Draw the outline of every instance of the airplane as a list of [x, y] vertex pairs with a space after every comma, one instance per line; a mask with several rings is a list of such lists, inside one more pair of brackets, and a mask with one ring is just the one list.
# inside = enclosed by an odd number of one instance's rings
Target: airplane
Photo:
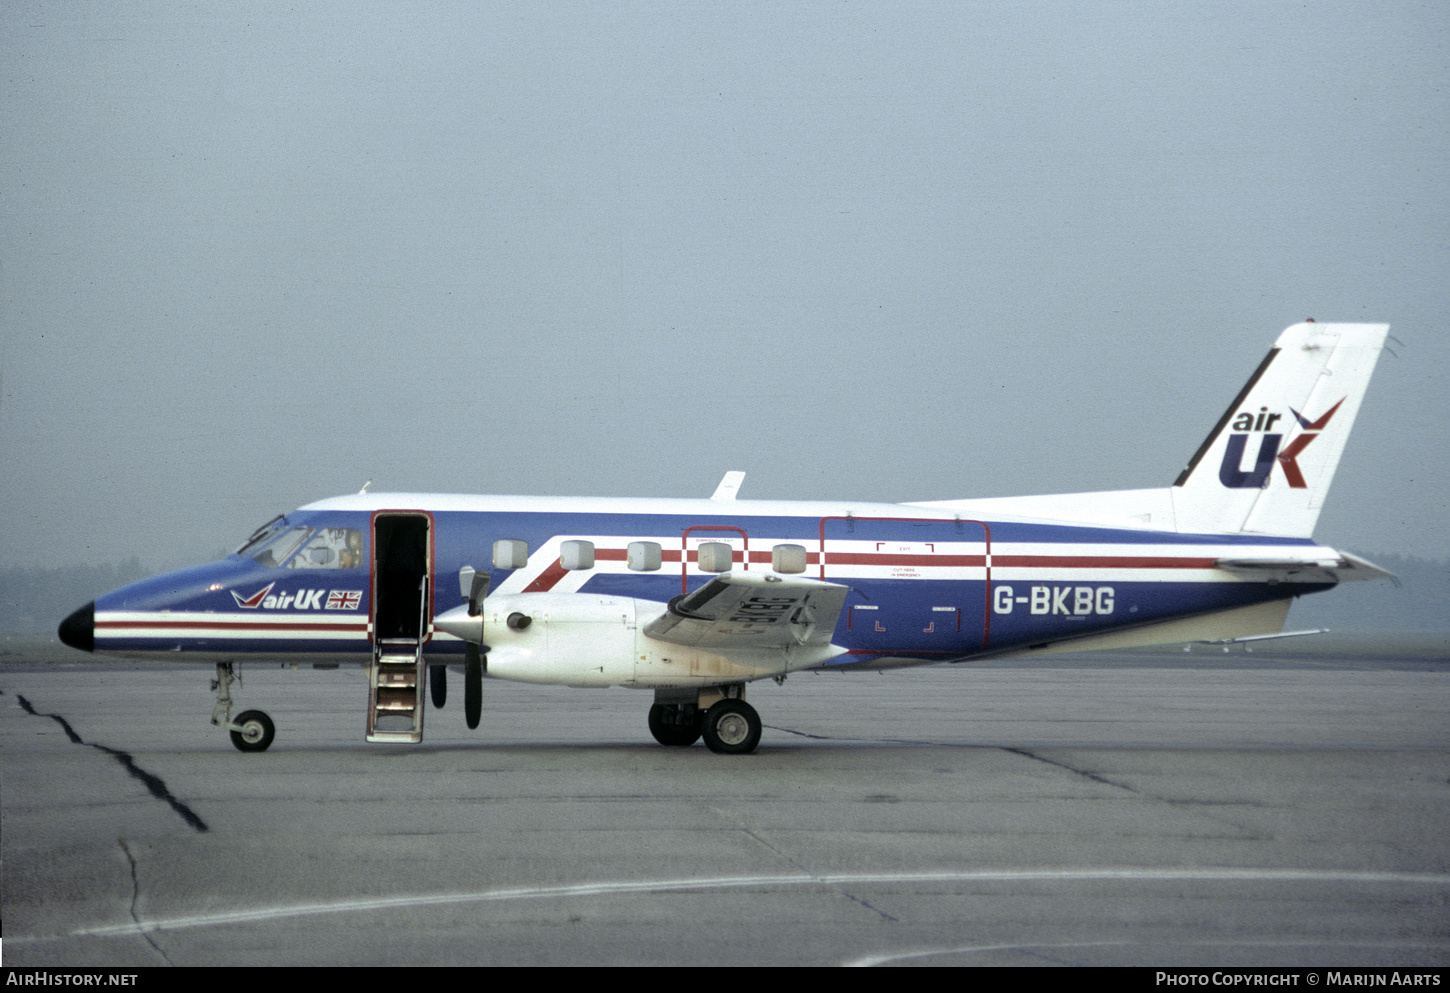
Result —
[[213, 720], [242, 752], [265, 751], [274, 740], [275, 723], [260, 710], [231, 715], [234, 665], [257, 660], [366, 667], [365, 738], [369, 742], [422, 741], [428, 685], [436, 708], [446, 705], [448, 668], [463, 671], [465, 723], [479, 727], [484, 678], [581, 687], [624, 687], [653, 691], [647, 724], [658, 743], [741, 755], [756, 750], [763, 725], [745, 696], [748, 684], [805, 670], [865, 670], [1147, 645], [1279, 637], [1295, 597], [1390, 574], [1360, 557], [1315, 543], [1312, 533], [1389, 326], [1308, 321], [1285, 330], [1172, 485], [1153, 489], [892, 504], [738, 500], [743, 472], [728, 472], [710, 499], [575, 498], [362, 492], [312, 503], [267, 522], [225, 559], [136, 582], [98, 598], [61, 622], [58, 636], [73, 648], [126, 658], [215, 664]]

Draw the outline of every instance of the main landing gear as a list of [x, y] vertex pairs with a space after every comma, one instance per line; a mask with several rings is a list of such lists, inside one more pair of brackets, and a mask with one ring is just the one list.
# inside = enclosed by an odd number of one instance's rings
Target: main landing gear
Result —
[[723, 754], [747, 754], [755, 750], [759, 742], [762, 726], [757, 711], [743, 699], [743, 684], [700, 691], [656, 691], [656, 703], [650, 709], [648, 721], [650, 732], [661, 745], [681, 747], [688, 746], [703, 737], [709, 750]]
[[275, 725], [267, 714], [259, 710], [243, 711], [234, 723], [230, 717], [232, 702], [229, 691], [231, 683], [235, 680], [240, 687], [240, 676], [234, 673], [232, 662], [216, 664], [216, 677], [211, 684], [211, 689], [217, 693], [217, 700], [210, 723], [228, 730], [235, 747], [244, 752], [258, 752], [266, 750], [275, 738]]
[[727, 699], [715, 704], [705, 713], [702, 730], [707, 747], [714, 752], [724, 754], [747, 754], [754, 751], [758, 744], [762, 728], [760, 719], [754, 708], [743, 700]]
[[651, 733], [660, 744], [667, 746], [688, 746], [694, 744], [702, 735], [703, 716], [694, 704], [666, 704], [656, 703], [650, 707], [648, 722]]

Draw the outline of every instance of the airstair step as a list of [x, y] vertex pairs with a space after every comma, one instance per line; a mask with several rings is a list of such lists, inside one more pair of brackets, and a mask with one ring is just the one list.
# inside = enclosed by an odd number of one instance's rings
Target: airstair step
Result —
[[370, 695], [368, 713], [367, 740], [371, 742], [418, 742], [422, 739], [424, 707], [423, 689], [426, 685], [423, 669], [421, 646], [416, 643], [401, 644], [394, 642], [380, 646], [370, 671]]
[[412, 712], [416, 707], [416, 694], [410, 690], [398, 690], [379, 687], [376, 706], [378, 710]]

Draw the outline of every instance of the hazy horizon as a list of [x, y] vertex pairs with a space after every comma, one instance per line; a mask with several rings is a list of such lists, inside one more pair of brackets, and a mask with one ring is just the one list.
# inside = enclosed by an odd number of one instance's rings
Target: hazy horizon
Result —
[[1446, 296], [1450, 270], [1450, 10], [1434, 3], [1169, 5], [987, 2], [913, 5], [353, 4], [8, 4], [1, 10], [4, 255], [0, 255], [0, 500], [11, 518], [0, 566], [142, 560], [166, 568], [204, 559], [278, 513], [373, 482], [372, 490], [705, 497], [729, 468], [748, 471], [741, 498], [900, 501], [1168, 486], [1281, 330], [1303, 319], [1389, 322], [1398, 343], [1380, 362], [1315, 536], [1328, 545], [1450, 557]]

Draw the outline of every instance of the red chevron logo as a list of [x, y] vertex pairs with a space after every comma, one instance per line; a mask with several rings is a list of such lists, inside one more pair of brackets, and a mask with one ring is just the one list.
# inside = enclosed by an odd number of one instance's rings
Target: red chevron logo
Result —
[[1347, 397], [1343, 398], [1318, 419], [1312, 422], [1291, 407], [1291, 411], [1305, 430], [1289, 444], [1287, 448], [1278, 455], [1278, 461], [1291, 488], [1307, 488], [1307, 483], [1297, 463], [1297, 457], [1311, 444], [1337, 411]]
[[259, 607], [267, 595], [275, 585], [275, 581], [249, 597], [244, 599], [235, 591], [230, 591], [235, 600], [238, 607], [245, 609], [255, 609]]

